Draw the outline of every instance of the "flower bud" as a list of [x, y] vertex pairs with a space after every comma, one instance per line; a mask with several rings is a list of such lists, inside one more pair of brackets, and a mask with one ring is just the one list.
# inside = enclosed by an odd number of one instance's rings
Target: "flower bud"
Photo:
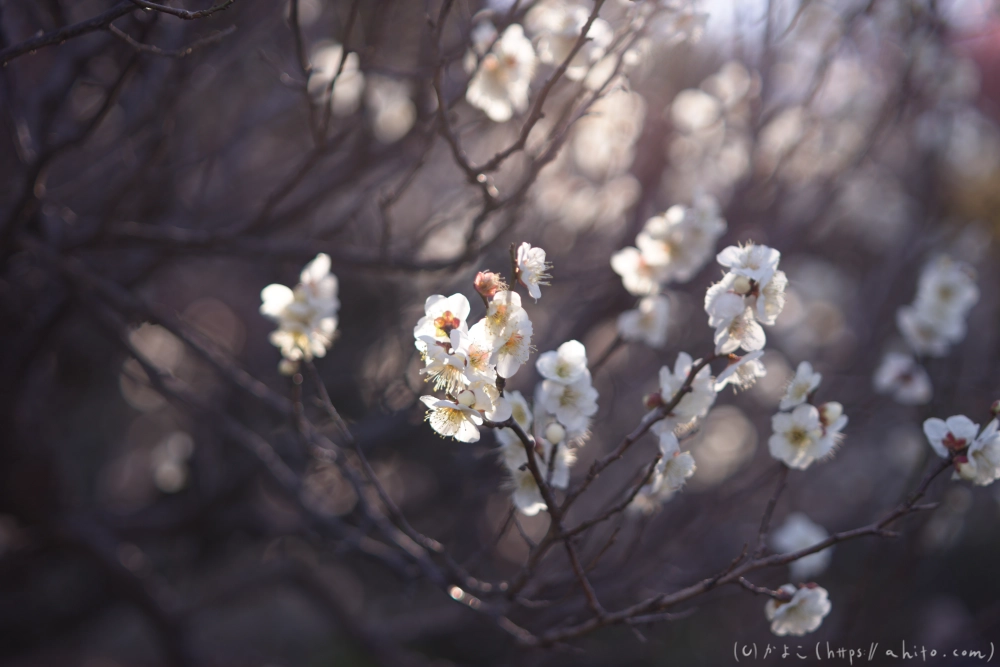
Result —
[[475, 394], [470, 390], [466, 389], [458, 394], [457, 398], [457, 402], [462, 405], [466, 407], [470, 407], [474, 405], [476, 401]]
[[566, 436], [566, 431], [564, 427], [557, 422], [551, 422], [545, 430], [545, 437], [550, 443], [557, 444], [563, 441]]
[[751, 281], [747, 276], [740, 275], [735, 278], [732, 289], [736, 294], [745, 295], [749, 293], [752, 289]]
[[821, 405], [819, 410], [822, 423], [827, 427], [837, 421], [843, 414], [843, 407], [841, 403], [835, 401], [831, 401]]
[[653, 409], [663, 405], [663, 400], [662, 395], [658, 392], [654, 392], [643, 397], [643, 405], [648, 409]]
[[991, 413], [994, 417], [1000, 417], [1000, 400], [998, 400], [993, 402], [990, 409]]
[[502, 278], [500, 275], [492, 272], [487, 271], [477, 273], [474, 282], [474, 286], [477, 292], [485, 299], [491, 299], [497, 292], [502, 290], [506, 287]]

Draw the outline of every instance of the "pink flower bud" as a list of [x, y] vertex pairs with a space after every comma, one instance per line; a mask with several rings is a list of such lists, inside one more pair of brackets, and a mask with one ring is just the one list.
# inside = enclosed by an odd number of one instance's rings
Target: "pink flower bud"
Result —
[[485, 299], [490, 299], [499, 291], [507, 289], [501, 276], [492, 272], [487, 271], [477, 273], [474, 282], [474, 286], [477, 292]]

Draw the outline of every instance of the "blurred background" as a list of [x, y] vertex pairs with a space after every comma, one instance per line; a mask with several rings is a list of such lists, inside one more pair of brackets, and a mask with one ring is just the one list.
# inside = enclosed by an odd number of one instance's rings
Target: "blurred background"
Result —
[[[539, 353], [579, 339], [593, 361], [610, 352], [593, 377], [601, 406], [574, 470], [575, 479], [638, 424], [658, 369], [684, 350], [697, 358], [712, 351], [703, 291], [722, 274], [712, 262], [687, 282], [668, 286], [672, 315], [664, 348], [615, 343], [617, 314], [636, 306], [608, 261], [633, 241], [647, 219], [703, 193], [717, 197], [729, 227], [718, 248], [750, 240], [780, 249], [789, 284], [786, 309], [768, 335], [765, 379], [739, 395], [726, 390], [689, 444], [699, 469], [686, 488], [655, 514], [627, 514], [598, 528], [579, 544], [603, 603], [612, 610], [689, 585], [723, 569], [755, 535], [778, 472], [767, 449], [771, 417], [800, 360], [822, 372], [821, 400], [840, 400], [850, 421], [836, 457], [790, 477], [774, 523], [799, 510], [831, 533], [871, 523], [914, 488], [932, 454], [919, 427], [925, 418], [965, 414], [982, 425], [1000, 391], [997, 237], [1000, 222], [1000, 6], [978, 0], [713, 0], [697, 4], [607, 1], [598, 8], [613, 37], [574, 79], [539, 61], [524, 110], [499, 123], [465, 100], [478, 26], [521, 24], [539, 54], [544, 13], [567, 3], [378, 0], [145, 4], [104, 0], [0, 1], [0, 336], [0, 663], [12, 665], [711, 665], [733, 660], [733, 644], [778, 645], [763, 614], [764, 599], [730, 585], [674, 609], [680, 617], [658, 624], [603, 629], [555, 649], [521, 649], [498, 616], [537, 633], [588, 617], [561, 549], [541, 561], [529, 605], [488, 594], [471, 601], [433, 573], [464, 571], [485, 582], [510, 581], [548, 525], [545, 513], [514, 521], [492, 433], [472, 445], [441, 439], [423, 422], [421, 365], [411, 334], [428, 295], [462, 292], [482, 315], [471, 281], [479, 269], [508, 270], [510, 244], [526, 241], [546, 249], [554, 278], [538, 305], [526, 300]], [[929, 490], [939, 508], [903, 520], [899, 539], [867, 538], [838, 545], [820, 581], [834, 608], [818, 632], [790, 643], [986, 649], [1000, 638], [1000, 487], [949, 482], [944, 475]], [[330, 255], [341, 301], [337, 339], [315, 368], [376, 477], [413, 529], [441, 544], [441, 552], [394, 532], [374, 488], [349, 482], [339, 462], [303, 448], [295, 420], [306, 418], [333, 442], [344, 437], [318, 402], [315, 378], [282, 376], [258, 295], [270, 282], [295, 285], [300, 269], [320, 251]], [[885, 351], [905, 349], [894, 313], [914, 298], [921, 267], [942, 252], [973, 267], [980, 292], [963, 341], [925, 364], [934, 389], [928, 404], [907, 407], [873, 390], [873, 375]], [[578, 502], [572, 519], [584, 519], [615, 501], [657, 444], [647, 435]], [[757, 571], [754, 583], [776, 589], [790, 579], [786, 567]], [[539, 377], [530, 363], [507, 386], [529, 395]]]

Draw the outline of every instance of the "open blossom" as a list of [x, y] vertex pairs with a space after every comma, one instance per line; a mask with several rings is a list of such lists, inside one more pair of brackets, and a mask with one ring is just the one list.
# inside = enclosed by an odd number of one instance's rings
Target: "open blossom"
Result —
[[989, 485], [1000, 477], [1000, 432], [998, 432], [998, 422], [995, 418], [986, 426], [981, 434], [976, 437], [966, 452], [956, 457], [955, 462], [957, 474], [961, 478], [981, 486]]
[[832, 607], [826, 590], [814, 584], [807, 584], [799, 588], [792, 584], [786, 584], [778, 590], [791, 596], [791, 600], [786, 602], [771, 598], [765, 605], [766, 619], [771, 622], [771, 630], [775, 635], [782, 636], [790, 635], [801, 636], [814, 631], [821, 625], [823, 619], [830, 611]]
[[805, 402], [809, 396], [817, 389], [822, 379], [822, 375], [813, 371], [811, 364], [804, 360], [798, 366], [795, 374], [779, 404], [780, 410], [789, 410]]
[[717, 354], [726, 354], [734, 352], [741, 348], [748, 352], [762, 350], [766, 343], [766, 335], [754, 316], [753, 308], [747, 307], [741, 312], [728, 319], [724, 318], [716, 328], [714, 339], [716, 346], [715, 350]]
[[337, 324], [337, 314], [340, 304], [337, 297], [338, 283], [336, 276], [329, 272], [331, 264], [329, 256], [321, 252], [300, 273], [300, 282], [292, 289], [280, 284], [269, 285], [262, 290], [260, 313], [277, 322], [279, 328], [270, 335], [271, 342], [280, 349], [285, 360], [294, 364], [303, 359], [310, 360], [314, 357], [322, 357], [332, 343]]
[[966, 333], [965, 321], [956, 313], [937, 313], [912, 306], [902, 306], [897, 310], [896, 319], [898, 328], [914, 352], [936, 357], [946, 356], [951, 344], [961, 341]]
[[565, 384], [573, 384], [585, 378], [589, 381], [590, 375], [587, 365], [587, 353], [584, 345], [578, 341], [572, 340], [563, 343], [557, 350], [545, 352], [539, 356], [536, 362], [536, 368], [543, 377], [554, 382]]
[[[710, 372], [709, 365], [704, 365], [695, 376], [689, 392], [684, 395], [670, 414], [688, 421], [705, 416], [715, 400], [716, 396], [715, 384]], [[689, 354], [682, 352], [678, 354], [673, 371], [667, 366], [662, 367], [659, 373], [660, 393], [663, 404], [671, 402], [684, 384], [694, 364]]]
[[462, 294], [458, 293], [447, 297], [440, 295], [432, 295], [425, 300], [425, 314], [418, 322], [414, 329], [414, 335], [417, 347], [422, 353], [426, 347], [426, 342], [421, 340], [422, 337], [429, 337], [436, 341], [451, 343], [451, 334], [452, 330], [468, 331], [466, 321], [471, 309], [468, 299]]
[[642, 231], [635, 241], [649, 262], [663, 266], [661, 280], [665, 282], [687, 282], [705, 265], [711, 256], [718, 238], [726, 231], [726, 222], [720, 215], [717, 201], [709, 195], [698, 195], [692, 207], [673, 205], [662, 216], [655, 216], [647, 220]]
[[643, 252], [639, 249], [634, 247], [626, 247], [613, 254], [611, 258], [612, 269], [621, 276], [625, 289], [630, 293], [637, 296], [643, 296], [655, 294], [659, 291], [661, 282], [666, 273], [663, 265], [655, 263], [648, 255], [644, 256]]
[[[772, 534], [771, 542], [777, 553], [786, 554], [808, 548], [828, 538], [829, 534], [823, 527], [810, 520], [804, 513], [798, 512], [789, 515], [781, 526]], [[827, 548], [794, 561], [790, 565], [791, 574], [794, 580], [801, 581], [820, 574], [827, 569], [832, 556], [832, 547]]]
[[597, 411], [598, 407], [597, 403], [598, 391], [592, 387], [589, 374], [571, 384], [567, 384], [547, 379], [541, 383], [536, 399], [548, 412], [556, 416], [560, 423], [570, 429], [585, 427], [589, 420]]
[[[508, 390], [504, 392], [511, 409], [511, 415], [517, 424], [527, 433], [531, 432], [532, 420], [532, 416], [531, 409], [521, 392], [514, 390]], [[515, 445], [520, 446], [520, 440], [516, 433], [510, 428], [500, 428], [495, 431], [496, 437], [499, 443], [503, 446]]]
[[465, 375], [468, 362], [468, 336], [456, 329], [451, 332], [451, 343], [440, 343], [428, 336], [421, 336], [419, 342], [423, 342], [425, 351], [423, 355], [426, 367], [419, 372], [427, 376], [428, 381], [433, 380], [435, 390], [444, 391], [453, 396], [457, 396], [460, 391], [470, 384], [470, 379]]
[[780, 258], [780, 252], [770, 247], [751, 243], [740, 246], [730, 246], [721, 251], [717, 256], [718, 263], [727, 268], [733, 273], [744, 276], [759, 284], [765, 284], [769, 282], [777, 269]]
[[494, 348], [498, 347], [504, 340], [503, 336], [512, 317], [522, 311], [521, 298], [517, 292], [507, 290], [503, 290], [495, 293], [488, 305], [485, 321], [485, 331], [494, 341]]
[[518, 277], [528, 290], [530, 296], [537, 301], [541, 295], [539, 285], [548, 285], [549, 274], [547, 272], [551, 265], [545, 261], [546, 253], [542, 248], [533, 247], [527, 243], [522, 243], [517, 250], [516, 259]]
[[[503, 447], [501, 451], [502, 460], [510, 476], [508, 484], [515, 507], [523, 514], [532, 516], [547, 508], [535, 478], [528, 466], [527, 454], [522, 443], [519, 441]], [[536, 438], [535, 459], [539, 471], [553, 488], [565, 488], [569, 485], [570, 468], [575, 461], [575, 451], [565, 446], [558, 446], [540, 438]], [[551, 478], [548, 474], [551, 466]]]
[[661, 295], [654, 295], [641, 299], [636, 309], [626, 311], [620, 314], [617, 321], [618, 332], [623, 340], [635, 342], [643, 342], [654, 348], [662, 347], [666, 343], [670, 312], [670, 303], [668, 297]]
[[496, 122], [504, 122], [510, 119], [515, 112], [520, 113], [527, 109], [530, 84], [535, 71], [536, 56], [530, 40], [525, 36], [521, 24], [512, 24], [507, 28], [488, 54], [484, 56], [467, 88], [466, 99], [470, 104], [483, 110], [490, 119]]
[[671, 493], [679, 491], [694, 473], [696, 469], [695, 461], [689, 452], [682, 452], [679, 447], [678, 439], [672, 431], [666, 431], [659, 434], [659, 444], [662, 456], [657, 468], [663, 489]]
[[875, 373], [873, 380], [875, 391], [881, 394], [891, 394], [897, 402], [907, 405], [921, 405], [927, 403], [932, 395], [932, 388], [929, 376], [924, 368], [910, 355], [894, 352], [889, 352], [884, 356], [882, 361]]
[[737, 390], [744, 390], [753, 386], [757, 379], [766, 375], [766, 369], [760, 359], [764, 352], [760, 350], [746, 354], [741, 357], [730, 355], [730, 363], [716, 379], [714, 387], [717, 392], [722, 390], [727, 385], [732, 385]]
[[751, 293], [751, 297], [756, 299], [755, 308], [755, 316], [762, 324], [773, 325], [784, 308], [786, 299], [785, 292], [788, 282], [786, 274], [780, 270], [776, 270], [769, 281], [756, 287], [757, 294], [755, 298]]
[[678, 439], [670, 427], [659, 432], [661, 458], [654, 470], [650, 481], [639, 490], [629, 507], [630, 510], [645, 513], [653, 512], [672, 498], [674, 494], [681, 490], [687, 481], [696, 471], [695, 461], [691, 454], [680, 450]]
[[919, 355], [944, 356], [951, 345], [960, 342], [966, 335], [966, 318], [968, 311], [979, 299], [979, 291], [974, 281], [974, 271], [966, 264], [952, 260], [946, 256], [940, 256], [926, 264], [918, 281], [917, 294], [914, 303], [899, 308], [896, 315], [897, 325], [912, 350]]
[[833, 438], [825, 438], [819, 411], [814, 405], [805, 404], [797, 406], [791, 413], [779, 412], [772, 417], [773, 432], [768, 442], [770, 453], [777, 459], [782, 461], [791, 468], [805, 469], [814, 461], [828, 455], [836, 444]]
[[534, 329], [526, 311], [520, 310], [510, 317], [499, 339], [500, 344], [495, 353], [496, 373], [502, 377], [510, 379], [517, 371], [529, 359], [531, 348], [531, 337]]
[[977, 437], [980, 427], [964, 415], [956, 415], [944, 420], [937, 418], [927, 419], [923, 425], [923, 430], [931, 446], [937, 455], [943, 458], [948, 458], [951, 454], [967, 448]]
[[[580, 37], [591, 13], [584, 6], [562, 0], [550, 0], [536, 4], [526, 15], [526, 25], [531, 32], [537, 35], [538, 57], [541, 62], [557, 66], [566, 61]], [[588, 31], [585, 42], [569, 62], [565, 74], [569, 80], [581, 80], [587, 73], [591, 65], [602, 58], [613, 37], [613, 30], [607, 22], [599, 18], [594, 20]]]
[[434, 430], [441, 435], [452, 437], [463, 442], [475, 442], [479, 440], [480, 435], [477, 427], [483, 423], [483, 418], [477, 411], [466, 405], [428, 395], [422, 396], [420, 400], [430, 409], [427, 414], [426, 419]]
[[946, 256], [940, 256], [928, 263], [923, 270], [918, 282], [917, 294], [914, 305], [918, 310], [928, 313], [931, 317], [943, 319], [950, 317], [964, 319], [968, 311], [979, 299], [979, 290], [975, 283], [973, 269], [963, 262], [955, 261]]

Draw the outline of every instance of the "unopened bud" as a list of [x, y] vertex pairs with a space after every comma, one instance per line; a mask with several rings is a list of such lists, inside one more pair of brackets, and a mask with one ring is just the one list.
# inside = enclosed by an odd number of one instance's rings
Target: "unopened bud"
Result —
[[653, 409], [663, 405], [663, 400], [662, 395], [658, 392], [654, 392], [643, 397], [643, 405], [648, 409]]
[[990, 410], [992, 415], [996, 417], [1000, 416], [1000, 399], [992, 403]]
[[751, 291], [752, 287], [751, 281], [747, 276], [740, 275], [735, 278], [732, 289], [736, 294], [745, 295]]
[[487, 271], [477, 273], [474, 282], [474, 286], [477, 292], [485, 299], [490, 299], [499, 291], [504, 289], [505, 285], [501, 276], [492, 272]]
[[820, 407], [820, 417], [824, 425], [829, 426], [838, 420], [843, 414], [843, 406], [838, 402], [832, 401], [822, 404]]
[[466, 389], [459, 393], [457, 399], [458, 403], [466, 407], [470, 407], [475, 404], [476, 400], [475, 394], [470, 390]]
[[557, 444], [563, 441], [566, 436], [566, 431], [564, 427], [557, 422], [553, 422], [545, 429], [545, 437], [550, 443]]

